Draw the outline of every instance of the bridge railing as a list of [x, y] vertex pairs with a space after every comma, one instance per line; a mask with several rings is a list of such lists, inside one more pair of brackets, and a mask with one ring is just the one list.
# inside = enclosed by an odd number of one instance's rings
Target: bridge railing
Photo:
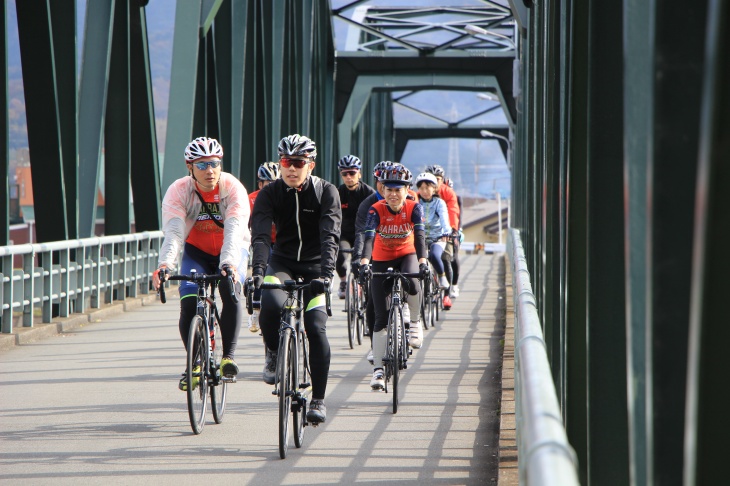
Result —
[[578, 485], [577, 456], [568, 442], [547, 355], [546, 347], [528, 270], [519, 230], [511, 229], [508, 247], [512, 269], [515, 321], [515, 410], [517, 426], [518, 459], [520, 484], [539, 485]]
[[100, 237], [36, 244], [28, 244], [0, 247], [0, 280], [2, 284], [0, 295], [0, 330], [4, 333], [12, 333], [14, 317], [22, 314], [22, 326], [33, 327], [34, 316], [39, 310], [41, 322], [50, 323], [53, 316], [53, 305], [59, 305], [56, 314], [60, 317], [67, 317], [73, 313], [81, 313], [90, 308], [99, 308], [102, 304], [150, 293], [152, 272], [156, 269], [163, 234], [160, 230], [133, 234]]

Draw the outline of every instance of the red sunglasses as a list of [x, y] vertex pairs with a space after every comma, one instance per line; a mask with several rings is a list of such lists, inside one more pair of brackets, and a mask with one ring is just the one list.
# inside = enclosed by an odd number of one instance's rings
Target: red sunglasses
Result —
[[298, 169], [303, 168], [310, 161], [301, 159], [295, 159], [281, 158], [280, 161], [280, 165], [285, 168], [289, 168], [289, 167], [293, 166]]

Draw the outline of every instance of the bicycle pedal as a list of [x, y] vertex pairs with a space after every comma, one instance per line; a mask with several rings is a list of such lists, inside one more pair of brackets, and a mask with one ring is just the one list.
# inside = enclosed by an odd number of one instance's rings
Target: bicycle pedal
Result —
[[235, 383], [237, 382], [237, 378], [235, 377], [228, 377], [224, 376], [220, 378], [223, 383]]
[[272, 395], [277, 396], [278, 396], [278, 390], [275, 389], [271, 391]]
[[299, 385], [300, 390], [301, 389], [305, 389], [311, 387], [311, 384], [309, 383], [303, 383]]

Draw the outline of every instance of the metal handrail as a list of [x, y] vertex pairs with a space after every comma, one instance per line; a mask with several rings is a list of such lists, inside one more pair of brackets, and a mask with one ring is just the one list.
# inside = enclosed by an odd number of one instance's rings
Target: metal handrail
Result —
[[[0, 280], [2, 287], [0, 294], [0, 332], [13, 333], [13, 313], [22, 314], [22, 327], [33, 327], [35, 308], [41, 309], [41, 322], [49, 323], [55, 314], [61, 317], [67, 317], [72, 313], [83, 313], [89, 308], [99, 308], [103, 302], [123, 301], [128, 297], [136, 297], [138, 293], [149, 294], [152, 274], [157, 267], [159, 252], [164, 235], [160, 230], [132, 234], [108, 236], [34, 244], [25, 244], [0, 247]], [[54, 304], [59, 306], [54, 314]]]
[[512, 266], [515, 319], [515, 407], [517, 426], [518, 460], [520, 484], [531, 485], [579, 485], [576, 454], [568, 442], [547, 355], [545, 342], [533, 292], [519, 230], [511, 228], [508, 250]]

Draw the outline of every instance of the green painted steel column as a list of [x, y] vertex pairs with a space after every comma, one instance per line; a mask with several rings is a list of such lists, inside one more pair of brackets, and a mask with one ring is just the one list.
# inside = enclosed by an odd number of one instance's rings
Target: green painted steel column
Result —
[[202, 0], [178, 0], [176, 6], [169, 102], [165, 148], [165, 162], [162, 168], [161, 183], [163, 193], [171, 183], [187, 174], [183, 156], [185, 147], [190, 141], [193, 130], [193, 117], [194, 111], [198, 60], [201, 7]]
[[108, 100], [106, 106], [105, 133], [105, 234], [110, 235], [131, 233], [130, 186], [131, 167], [130, 136], [130, 86], [129, 13], [128, 0], [115, 3], [108, 91]]
[[108, 2], [91, 2], [87, 4], [79, 93], [78, 121], [79, 133], [79, 189], [78, 194], [79, 216], [79, 236], [83, 238], [94, 236], [97, 207], [97, 199], [102, 151], [109, 68], [111, 52], [111, 40], [115, 0]]
[[16, 4], [24, 90], [26, 105], [26, 115], [30, 155], [31, 159], [33, 192], [39, 200], [42, 196], [42, 207], [35, 211], [36, 225], [36, 237], [38, 242], [48, 242], [68, 239], [66, 199], [62, 153], [62, 137], [60, 125], [58, 95], [54, 67], [52, 29], [50, 8], [46, 0], [25, 0]]
[[132, 140], [131, 163], [131, 183], [134, 202], [135, 231], [151, 231], [161, 229], [160, 188], [158, 151], [155, 126], [153, 95], [151, 80], [145, 9], [139, 5], [139, 0], [132, 0], [129, 6], [130, 17], [129, 32], [130, 106], [131, 125], [130, 130], [130, 140]]
[[589, 39], [588, 86], [587, 215], [586, 263], [587, 267], [587, 333], [588, 411], [588, 455], [587, 459], [588, 484], [629, 484], [626, 341], [625, 286], [623, 163], [623, 56], [622, 1], [590, 0], [588, 16]]
[[56, 87], [58, 95], [58, 105], [65, 192], [67, 215], [67, 226], [68, 238], [75, 239], [79, 237], [78, 218], [78, 143], [77, 120], [77, 74], [76, 51], [76, 0], [55, 0], [47, 2], [50, 8], [52, 31], [52, 47]]
[[587, 108], [588, 104], [589, 78], [587, 68], [590, 57], [589, 49], [588, 6], [587, 2], [568, 0], [566, 29], [570, 30], [572, 41], [571, 69], [568, 106], [569, 116], [569, 130], [566, 142], [567, 159], [566, 190], [567, 207], [566, 230], [566, 293], [567, 297], [566, 316], [566, 402], [563, 406], [566, 430], [569, 440], [579, 459], [579, 478], [582, 484], [588, 484], [587, 468], [589, 451], [588, 405], [587, 340], [587, 285], [588, 279], [586, 262], [587, 256], [587, 167], [588, 147], [587, 143], [589, 120]]
[[705, 68], [701, 107], [699, 162], [693, 264], [689, 350], [689, 369], [687, 387], [687, 413], [684, 455], [685, 464], [684, 485], [704, 485], [723, 484], [727, 482], [727, 438], [730, 433], [730, 424], [727, 419], [727, 402], [724, 398], [727, 371], [730, 367], [730, 356], [727, 351], [727, 344], [730, 340], [730, 328], [727, 324], [728, 276], [730, 272], [730, 261], [727, 257], [727, 243], [730, 239], [730, 220], [727, 209], [730, 205], [730, 143], [730, 93], [727, 88], [730, 84], [730, 3], [714, 0], [708, 3]]
[[[233, 33], [232, 16], [233, 2], [223, 2], [215, 18], [215, 28], [213, 34], [213, 38], [215, 50], [215, 66], [216, 88], [220, 121], [219, 132], [220, 136], [219, 140], [224, 149], [223, 170], [238, 175], [240, 168], [240, 157], [235, 157], [233, 149], [232, 134], [235, 107], [233, 100]], [[237, 117], [240, 119], [240, 112]]]
[[654, 3], [643, 0], [624, 0], [624, 12], [625, 40], [624, 46], [625, 68], [624, 118], [625, 130], [625, 155], [624, 162], [627, 208], [625, 223], [626, 269], [626, 290], [628, 385], [627, 389], [629, 429], [630, 463], [630, 475], [632, 483], [641, 486], [652, 484], [647, 463], [649, 442], [647, 434], [647, 374], [650, 368], [647, 362], [646, 320], [647, 316], [647, 242], [650, 236], [647, 228], [648, 212], [648, 165], [652, 144], [651, 133], [654, 108], [654, 92], [653, 88], [654, 70], [653, 30], [647, 28], [653, 18], [652, 11]]
[[[651, 234], [648, 246], [647, 271], [649, 313], [646, 317], [647, 365], [650, 370], [647, 381], [650, 404], [648, 422], [651, 468], [649, 472], [650, 484], [669, 484], [682, 476], [683, 464], [685, 403], [677, 397], [685, 395], [687, 370], [687, 347], [689, 326], [695, 193], [700, 115], [707, 0], [694, 1], [690, 10], [679, 0], [666, 0], [655, 4], [654, 118], [651, 137], [653, 153], [649, 157], [648, 177], [650, 190], [648, 218]], [[676, 25], [682, 25], [683, 36], [677, 36]]]
[[7, 0], [3, 0], [0, 4], [0, 24], [2, 27], [2, 34], [0, 37], [0, 54], [2, 57], [0, 60], [0, 110], [3, 114], [3, 119], [2, 128], [0, 128], [0, 174], [5, 175], [0, 186], [0, 226], [0, 245], [8, 245], [10, 241], [9, 220], [9, 202], [10, 198], [9, 183], [9, 152], [8, 93], [8, 55]]

